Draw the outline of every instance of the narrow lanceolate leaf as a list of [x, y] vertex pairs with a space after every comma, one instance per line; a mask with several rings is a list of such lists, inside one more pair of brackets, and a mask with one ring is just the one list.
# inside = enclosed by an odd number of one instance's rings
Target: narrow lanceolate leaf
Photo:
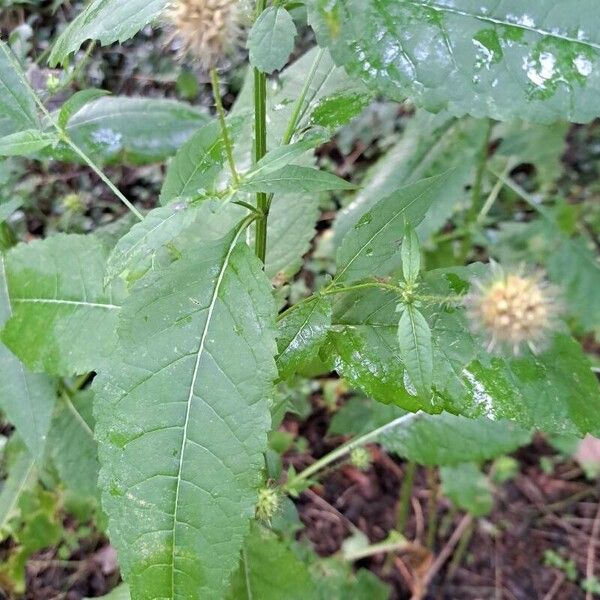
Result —
[[409, 225], [406, 228], [401, 250], [402, 266], [404, 278], [406, 282], [411, 284], [416, 282], [420, 271], [420, 249], [418, 237], [413, 227]]
[[331, 324], [332, 308], [328, 298], [320, 298], [307, 302], [292, 310], [282, 318], [279, 324], [278, 344], [279, 354], [277, 361], [280, 377], [284, 379], [289, 377], [295, 373], [299, 367], [312, 361], [323, 343]]
[[488, 116], [502, 120], [521, 118], [532, 121], [550, 122], [563, 119], [584, 123], [600, 115], [600, 108], [596, 101], [600, 88], [600, 39], [596, 0], [538, 0], [498, 2], [494, 0], [336, 0], [310, 0], [311, 19], [318, 33], [319, 42], [329, 47], [336, 62], [387, 96], [396, 99], [410, 98], [418, 105], [434, 112], [446, 108], [456, 115]]
[[18, 505], [23, 492], [31, 488], [37, 480], [37, 474], [35, 466], [35, 461], [30, 453], [23, 449], [12, 460], [9, 465], [8, 476], [4, 484], [0, 493], [0, 540], [4, 540], [6, 536], [9, 523], [18, 513]]
[[54, 143], [58, 142], [58, 138], [52, 134], [43, 132], [36, 129], [27, 130], [16, 132], [0, 138], [0, 156], [27, 156], [41, 150]]
[[379, 201], [373, 208], [364, 214], [346, 234], [337, 252], [338, 273], [336, 277], [338, 281], [350, 281], [373, 275], [385, 275], [401, 264], [400, 249], [406, 223], [416, 226], [421, 222], [431, 205], [443, 195], [446, 182], [452, 171], [404, 187]]
[[250, 192], [284, 193], [297, 192], [316, 192], [332, 190], [342, 190], [355, 189], [354, 185], [330, 173], [308, 167], [289, 165], [273, 172], [266, 172], [262, 171], [252, 175], [242, 183], [241, 189]]
[[106, 251], [102, 244], [93, 236], [57, 235], [44, 240], [16, 246], [6, 255], [6, 277], [12, 313], [2, 333], [2, 340], [31, 370], [66, 376], [96, 370], [112, 349], [116, 339], [116, 324], [122, 296], [119, 285], [104, 288]]
[[52, 459], [62, 482], [66, 488], [76, 494], [81, 498], [98, 496], [97, 482], [99, 465], [97, 455], [97, 444], [94, 438], [93, 394], [88, 390], [75, 394], [72, 398], [64, 393], [59, 399], [49, 435], [49, 446]]
[[293, 20], [289, 12], [284, 8], [272, 6], [262, 12], [250, 31], [248, 41], [249, 56], [251, 65], [265, 73], [271, 73], [284, 67], [294, 48], [294, 42], [297, 31]]
[[426, 320], [419, 310], [412, 305], [407, 305], [402, 312], [398, 327], [398, 341], [400, 349], [400, 353], [410, 381], [419, 395], [426, 399], [430, 397], [433, 377], [433, 356], [431, 330]]
[[[179, 150], [169, 165], [160, 196], [161, 203], [166, 204], [174, 200], [197, 196], [214, 188], [215, 181], [221, 170], [226, 158], [226, 149], [219, 122], [212, 121], [199, 129]], [[230, 136], [236, 137], [243, 121], [240, 117], [227, 120]]]
[[39, 129], [39, 123], [34, 98], [31, 92], [24, 82], [22, 73], [18, 68], [18, 61], [6, 43], [0, 40], [0, 135], [7, 135], [14, 132], [26, 129]]
[[58, 124], [61, 128], [65, 128], [71, 116], [77, 112], [88, 103], [99, 98], [109, 94], [108, 91], [93, 88], [89, 88], [77, 92], [72, 96], [61, 106], [58, 117]]
[[122, 42], [130, 38], [161, 13], [168, 4], [168, 0], [93, 0], [74, 21], [72, 21], [58, 39], [53, 47], [49, 60], [51, 67], [63, 62], [68, 55], [77, 51], [86, 40], [98, 39], [103, 46], [117, 41]]
[[[43, 374], [36, 374], [29, 372], [13, 353], [0, 342], [0, 408], [22, 437], [32, 457], [37, 460], [42, 458], [44, 451], [56, 399], [56, 391], [52, 380]], [[6, 276], [5, 257], [0, 255], [0, 327], [11, 317], [13, 308], [11, 304], [6, 283]]]
[[314, 585], [307, 567], [275, 534], [254, 524], [242, 548], [240, 565], [231, 582], [231, 588], [226, 596], [226, 600], [280, 600], [284, 598], [288, 600], [306, 600], [315, 598], [316, 592]]
[[270, 420], [268, 399], [275, 376], [274, 306], [270, 285], [248, 247], [239, 241], [243, 230], [238, 231], [215, 243], [197, 248], [172, 264], [145, 277], [136, 286], [122, 309], [119, 349], [111, 363], [95, 382], [96, 435], [100, 443], [101, 486], [113, 544], [117, 547], [125, 579], [131, 587], [133, 599], [221, 600], [226, 592], [230, 574], [234, 571], [256, 500]]

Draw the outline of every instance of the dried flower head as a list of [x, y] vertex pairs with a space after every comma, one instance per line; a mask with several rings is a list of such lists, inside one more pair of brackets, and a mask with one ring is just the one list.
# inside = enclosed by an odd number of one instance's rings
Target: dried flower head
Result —
[[198, 60], [201, 66], [206, 70], [214, 68], [224, 59], [232, 54], [239, 47], [243, 29], [242, 24], [244, 9], [244, 3], [237, 0], [172, 0], [165, 10], [164, 17], [171, 27], [172, 31], [169, 41], [177, 40], [180, 46], [179, 53], [181, 57], [188, 55]]
[[489, 340], [488, 351], [508, 348], [517, 356], [525, 345], [534, 353], [538, 353], [544, 349], [551, 331], [556, 328], [557, 320], [561, 310], [557, 289], [546, 282], [541, 271], [528, 276], [522, 269], [507, 273], [496, 263], [491, 263], [491, 275], [486, 280], [473, 280], [471, 291], [466, 298], [469, 318], [474, 330], [487, 336]]

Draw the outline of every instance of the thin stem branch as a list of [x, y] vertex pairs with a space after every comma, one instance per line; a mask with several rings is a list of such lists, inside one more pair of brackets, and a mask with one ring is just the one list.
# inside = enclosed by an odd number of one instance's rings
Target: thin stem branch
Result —
[[419, 419], [422, 414], [420, 411], [416, 413], [410, 413], [402, 416], [337, 448], [320, 459], [295, 476], [285, 485], [285, 489], [291, 489], [300, 482], [306, 481], [332, 463], [352, 452], [356, 448], [363, 446], [375, 440], [381, 435], [390, 430], [404, 426], [406, 426], [415, 420]]
[[299, 96], [295, 104], [282, 141], [282, 145], [288, 145], [291, 141], [301, 117], [301, 114], [304, 108], [304, 104], [309, 90], [315, 75], [318, 69], [325, 52], [325, 50], [321, 49], [316, 56], [310, 71]]
[[416, 470], [416, 463], [412, 462], [407, 462], [405, 473], [400, 493], [400, 499], [397, 514], [397, 531], [404, 535], [408, 518]]
[[412, 546], [411, 542], [405, 539], [402, 539], [394, 542], [386, 541], [370, 545], [364, 548], [348, 552], [344, 554], [344, 559], [350, 562], [354, 562], [374, 555], [393, 552], [406, 549]]
[[234, 184], [239, 184], [240, 179], [237, 171], [233, 155], [233, 149], [230, 136], [229, 135], [224, 108], [222, 102], [219, 78], [216, 68], [212, 68], [210, 71], [211, 82], [213, 90], [213, 94], [219, 120], [226, 153], [229, 166], [232, 176]]

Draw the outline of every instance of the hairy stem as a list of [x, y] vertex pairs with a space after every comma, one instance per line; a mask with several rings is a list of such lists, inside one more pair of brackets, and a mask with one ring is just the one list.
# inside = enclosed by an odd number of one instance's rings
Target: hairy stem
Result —
[[406, 414], [339, 447], [321, 458], [287, 482], [285, 489], [293, 489], [294, 486], [309, 479], [316, 474], [332, 463], [352, 452], [356, 448], [363, 446], [375, 440], [381, 435], [387, 431], [400, 427], [405, 426], [418, 419], [422, 413], [420, 412]]
[[211, 81], [215, 103], [219, 120], [227, 158], [233, 181], [237, 185], [240, 181], [233, 156], [233, 149], [230, 136], [229, 135], [224, 108], [222, 102], [219, 78], [217, 71], [213, 68], [210, 72]]
[[404, 534], [408, 518], [413, 488], [416, 469], [416, 463], [412, 462], [408, 462], [406, 465], [406, 469], [401, 489], [399, 505], [397, 513], [397, 530], [402, 534]]
[[[256, 163], [264, 157], [267, 151], [266, 120], [266, 75], [254, 67], [254, 99], [255, 121], [255, 154], [254, 158]], [[264, 263], [266, 258], [267, 240], [267, 231], [269, 207], [269, 201], [267, 193], [259, 192], [256, 196], [256, 206], [260, 215], [256, 222], [255, 251], [257, 257]], [[257, 19], [266, 7], [266, 0], [257, 0], [256, 13]]]

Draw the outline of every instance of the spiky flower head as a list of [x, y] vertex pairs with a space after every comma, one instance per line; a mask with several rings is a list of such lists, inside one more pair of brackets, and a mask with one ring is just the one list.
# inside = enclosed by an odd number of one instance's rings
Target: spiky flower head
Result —
[[353, 466], [354, 466], [360, 470], [366, 470], [370, 467], [371, 461], [371, 455], [368, 450], [362, 447], [357, 448], [353, 449], [350, 455], [350, 460]]
[[506, 271], [496, 263], [492, 262], [489, 277], [482, 280], [475, 279], [465, 300], [469, 317], [473, 330], [486, 336], [488, 340], [488, 352], [507, 349], [518, 356], [524, 347], [529, 347], [534, 354], [543, 351], [552, 331], [556, 328], [561, 309], [557, 288], [547, 283], [542, 272], [527, 274], [523, 268], [512, 271]]
[[203, 69], [207, 71], [218, 66], [224, 59], [233, 54], [240, 45], [245, 11], [245, 2], [238, 0], [172, 0], [165, 10], [164, 16], [171, 29], [170, 41], [178, 40], [180, 57], [189, 56], [197, 60]]
[[261, 521], [268, 522], [275, 516], [280, 506], [280, 497], [278, 492], [275, 489], [268, 487], [260, 489], [256, 506], [256, 518]]

